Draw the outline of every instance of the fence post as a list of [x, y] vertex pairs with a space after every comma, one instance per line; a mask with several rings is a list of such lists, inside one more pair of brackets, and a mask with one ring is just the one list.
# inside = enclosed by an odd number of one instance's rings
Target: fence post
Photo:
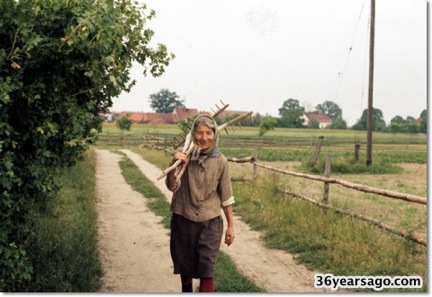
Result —
[[[255, 180], [257, 176], [258, 168], [258, 166], [254, 163], [253, 166], [253, 174], [252, 179]], [[257, 161], [257, 148], [254, 149], [253, 158], [253, 162], [255, 162]]]
[[312, 168], [315, 167], [316, 164], [319, 156], [321, 147], [324, 137], [325, 136], [319, 136], [318, 142], [317, 143], [315, 152], [313, 158], [311, 162], [311, 166]]
[[360, 144], [358, 143], [355, 144], [355, 149], [354, 156], [356, 161], [360, 160], [359, 159]]
[[[322, 202], [327, 205], [328, 205], [329, 193], [330, 184], [328, 182], [324, 182], [324, 194]], [[325, 177], [329, 178], [330, 177], [331, 167], [331, 157], [329, 156], [326, 157], [325, 167], [325, 171], [324, 173]]]

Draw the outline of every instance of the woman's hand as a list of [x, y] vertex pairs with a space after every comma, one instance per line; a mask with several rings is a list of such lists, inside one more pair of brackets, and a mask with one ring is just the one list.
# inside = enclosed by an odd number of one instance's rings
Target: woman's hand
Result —
[[235, 237], [234, 230], [234, 225], [233, 212], [232, 205], [228, 205], [228, 206], [223, 207], [223, 209], [227, 222], [227, 229], [225, 233], [225, 245], [226, 243], [229, 247], [233, 242]]
[[234, 230], [233, 228], [228, 227], [225, 233], [225, 245], [226, 243], [229, 247], [233, 242], [235, 237]]
[[[181, 163], [176, 168], [168, 172], [167, 175], [166, 185], [170, 191], [174, 192], [178, 186], [177, 176], [176, 175], [178, 170]], [[185, 164], [182, 166], [186, 166], [188, 164], [189, 158], [187, 154], [181, 152], [177, 152], [173, 157], [169, 165], [170, 167], [179, 160]]]
[[170, 166], [174, 164], [177, 160], [181, 160], [183, 163], [188, 164], [189, 159], [188, 155], [185, 155], [187, 154], [181, 152], [177, 152], [173, 157], [171, 161]]

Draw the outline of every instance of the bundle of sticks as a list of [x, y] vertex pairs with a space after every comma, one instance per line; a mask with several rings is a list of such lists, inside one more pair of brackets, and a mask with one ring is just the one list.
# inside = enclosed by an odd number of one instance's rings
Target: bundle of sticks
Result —
[[[163, 171], [161, 175], [157, 179], [159, 180], [166, 176], [170, 172], [173, 170], [176, 170], [175, 176], [177, 181], [179, 181], [185, 170], [187, 165], [180, 160], [177, 160], [176, 162]], [[189, 132], [184, 138], [184, 139], [177, 147], [184, 143], [183, 148], [181, 152], [185, 153], [189, 158], [195, 146], [194, 143], [192, 133], [192, 128]], [[239, 123], [242, 120], [252, 116], [253, 112], [247, 112], [217, 127], [218, 132], [224, 130], [228, 133], [226, 128], [230, 126], [232, 127], [235, 123]], [[219, 115], [230, 106], [221, 101], [222, 107], [216, 105], [217, 111], [210, 114], [214, 119]]]

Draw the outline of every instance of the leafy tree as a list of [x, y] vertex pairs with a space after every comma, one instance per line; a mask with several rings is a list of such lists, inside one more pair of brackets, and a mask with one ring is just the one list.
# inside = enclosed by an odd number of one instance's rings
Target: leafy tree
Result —
[[[386, 127], [386, 124], [383, 118], [383, 114], [381, 110], [379, 109], [373, 108], [372, 111], [372, 131], [385, 131]], [[367, 117], [368, 111], [366, 108], [363, 112], [361, 117], [357, 122], [352, 128], [355, 130], [367, 130]]]
[[128, 131], [130, 130], [132, 125], [132, 121], [130, 118], [131, 115], [130, 114], [126, 114], [126, 115], [117, 120], [116, 121], [116, 126], [122, 131], [122, 135], [125, 130]]
[[334, 120], [341, 119], [342, 117], [342, 111], [340, 107], [335, 103], [331, 101], [326, 101], [322, 104], [318, 104], [315, 108], [315, 110], [319, 112], [324, 114], [333, 121]]
[[304, 121], [301, 117], [304, 113], [304, 108], [299, 105], [299, 101], [295, 99], [289, 99], [285, 101], [284, 101], [282, 106], [279, 110], [280, 118], [279, 122], [282, 127], [286, 127], [299, 128], [304, 127], [303, 123]]
[[404, 117], [402, 117], [398, 115], [399, 116], [396, 116], [392, 119], [391, 119], [390, 123], [395, 123], [404, 124], [406, 121], [402, 118]]
[[182, 100], [178, 100], [179, 96], [174, 92], [171, 92], [167, 89], [161, 89], [158, 93], [152, 94], [150, 96], [150, 107], [157, 113], [172, 113], [175, 108], [178, 107], [183, 106], [183, 102]]
[[423, 133], [427, 133], [427, 110], [423, 110], [420, 115], [420, 123], [419, 132]]
[[0, 271], [0, 291], [22, 291], [25, 284], [30, 285], [32, 272], [31, 257], [37, 257], [37, 252], [28, 250], [31, 240], [31, 223], [28, 218], [31, 210], [44, 209], [48, 197], [52, 197], [57, 187], [55, 176], [60, 168], [74, 164], [92, 142], [96, 141], [97, 134], [102, 128], [102, 115], [112, 104], [112, 100], [123, 91], [129, 91], [136, 81], [130, 80], [130, 68], [135, 61], [145, 67], [144, 76], [148, 72], [154, 76], [160, 76], [173, 57], [162, 43], [154, 47], [149, 46], [154, 32], [147, 28], [147, 23], [156, 13], [132, 0], [101, 1], [53, 0], [35, 0], [31, 1], [1, 0], [0, 5], [0, 106]]
[[405, 129], [407, 133], [417, 133], [419, 132], [419, 128], [415, 119], [413, 120], [407, 121], [406, 126], [405, 124]]
[[315, 110], [326, 115], [326, 116], [332, 120], [332, 122], [328, 127], [328, 128], [333, 129], [345, 129], [347, 128], [347, 124], [345, 120], [343, 120], [342, 115], [342, 111], [340, 107], [335, 103], [331, 101], [326, 101], [322, 104], [318, 104], [315, 108]]
[[399, 122], [395, 121], [393, 122], [391, 122], [389, 126], [389, 131], [393, 133], [399, 133], [403, 132], [404, 127], [404, 123]]
[[347, 129], [347, 125], [346, 121], [341, 118], [339, 118], [332, 120], [332, 123], [330, 124], [328, 128], [331, 129]]
[[421, 130], [421, 126], [417, 125], [417, 121], [414, 117], [410, 116], [409, 116], [405, 119], [404, 119], [400, 116], [395, 116], [391, 121], [389, 126], [389, 130], [393, 133], [417, 133]]

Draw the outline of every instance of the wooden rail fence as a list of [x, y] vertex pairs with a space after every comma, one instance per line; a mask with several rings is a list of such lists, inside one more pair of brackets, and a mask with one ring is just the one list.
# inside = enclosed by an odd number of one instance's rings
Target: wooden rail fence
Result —
[[[349, 182], [344, 180], [328, 177], [329, 173], [330, 161], [326, 162], [326, 177], [295, 172], [294, 171], [284, 170], [265, 165], [258, 162], [256, 156], [239, 159], [235, 158], [227, 158], [230, 162], [243, 163], [250, 162], [254, 166], [252, 179], [256, 178], [257, 171], [257, 167], [259, 167], [279, 173], [312, 180], [319, 181], [324, 183], [324, 195], [321, 201], [317, 201], [314, 199], [302, 196], [298, 194], [279, 189], [282, 192], [291, 196], [305, 200], [325, 209], [330, 209], [338, 213], [351, 216], [363, 220], [372, 225], [373, 225], [397, 235], [404, 237], [424, 246], [427, 246], [427, 241], [423, 235], [413, 232], [409, 232], [404, 230], [400, 230], [389, 225], [364, 215], [345, 210], [328, 205], [328, 194], [330, 184], [338, 184], [344, 187], [368, 193], [371, 193], [392, 198], [420, 204], [427, 205], [427, 200], [423, 197], [376, 188], [359, 184]], [[238, 178], [234, 177], [232, 181], [247, 180], [244, 178]]]

